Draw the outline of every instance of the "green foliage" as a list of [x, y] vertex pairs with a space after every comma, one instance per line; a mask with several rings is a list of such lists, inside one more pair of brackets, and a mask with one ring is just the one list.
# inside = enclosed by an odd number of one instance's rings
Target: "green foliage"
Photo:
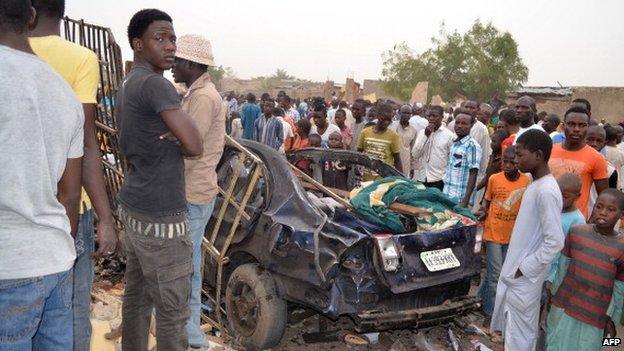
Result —
[[219, 82], [224, 78], [234, 78], [236, 77], [235, 73], [231, 67], [218, 66], [218, 67], [214, 66], [214, 67], [209, 66], [208, 68], [208, 72], [213, 83], [218, 86]]
[[273, 78], [276, 80], [292, 80], [297, 79], [293, 76], [288, 74], [286, 70], [284, 69], [280, 69], [278, 68], [275, 73], [272, 77]]
[[487, 100], [497, 91], [504, 97], [505, 92], [518, 87], [528, 79], [528, 68], [523, 64], [518, 52], [518, 46], [509, 32], [501, 33], [491, 23], [483, 24], [477, 19], [471, 29], [463, 35], [455, 31], [451, 33], [446, 32], [444, 24], [441, 25], [439, 38], [431, 38], [433, 47], [420, 54], [414, 53], [406, 43], [397, 44], [393, 49], [382, 54], [384, 62], [382, 87], [386, 93], [408, 101], [416, 84], [420, 81], [429, 81], [429, 96], [439, 95], [446, 101], [451, 101], [459, 94], [467, 97]]

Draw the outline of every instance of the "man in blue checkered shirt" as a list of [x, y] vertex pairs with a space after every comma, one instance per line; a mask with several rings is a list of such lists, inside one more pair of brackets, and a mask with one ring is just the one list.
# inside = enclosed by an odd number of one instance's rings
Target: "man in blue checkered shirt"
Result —
[[477, 174], [480, 166], [482, 151], [480, 145], [469, 134], [472, 127], [476, 121], [474, 114], [472, 112], [462, 109], [456, 118], [454, 130], [457, 136], [450, 150], [449, 161], [444, 181], [444, 187], [443, 192], [451, 198], [459, 202], [460, 207], [468, 207], [470, 198], [475, 188]]

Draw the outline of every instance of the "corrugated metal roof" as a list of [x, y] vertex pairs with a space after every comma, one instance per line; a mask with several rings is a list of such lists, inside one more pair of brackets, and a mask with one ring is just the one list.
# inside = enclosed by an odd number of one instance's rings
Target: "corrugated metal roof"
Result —
[[519, 95], [525, 94], [532, 95], [548, 95], [565, 96], [569, 96], [573, 94], [573, 91], [571, 87], [522, 87], [513, 92]]

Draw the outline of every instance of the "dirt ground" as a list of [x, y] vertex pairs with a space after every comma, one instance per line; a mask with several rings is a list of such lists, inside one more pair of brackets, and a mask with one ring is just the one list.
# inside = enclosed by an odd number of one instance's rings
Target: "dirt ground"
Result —
[[[315, 351], [319, 350], [352, 351], [378, 351], [383, 350], [402, 351], [411, 350], [428, 351], [455, 350], [449, 336], [449, 329], [454, 335], [460, 350], [476, 350], [482, 345], [481, 351], [503, 351], [503, 345], [499, 336], [491, 335], [482, 324], [484, 319], [478, 312], [457, 318], [448, 324], [421, 329], [411, 329], [388, 331], [378, 333], [360, 334], [353, 332], [353, 322], [348, 318], [341, 318], [335, 322], [316, 314], [289, 324], [282, 341], [273, 351]], [[118, 274], [114, 273], [107, 277], [100, 276], [94, 286], [92, 310], [93, 338], [92, 349], [97, 351], [120, 350], [120, 338], [106, 338], [105, 334], [117, 328], [121, 322], [121, 301], [123, 293], [123, 283]], [[215, 351], [225, 351], [239, 349], [228, 340], [228, 338], [215, 331], [208, 331], [207, 335]], [[327, 332], [339, 331], [333, 341], [308, 343], [303, 339], [308, 334], [318, 332], [321, 324]], [[301, 309], [294, 309], [291, 313], [291, 317], [308, 311]], [[617, 337], [624, 335], [624, 327], [618, 324]], [[611, 347], [604, 350], [624, 350], [624, 347]], [[477, 287], [473, 285], [470, 295], [476, 294]], [[153, 338], [150, 347], [156, 344]]]

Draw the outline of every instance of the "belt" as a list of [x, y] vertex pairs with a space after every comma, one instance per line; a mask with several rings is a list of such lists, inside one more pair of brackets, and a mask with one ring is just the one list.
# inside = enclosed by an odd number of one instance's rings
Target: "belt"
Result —
[[177, 220], [181, 217], [176, 216], [174, 221], [164, 223], [150, 220], [138, 219], [134, 216], [123, 209], [123, 206], [118, 206], [118, 213], [119, 217], [124, 224], [126, 229], [142, 235], [156, 237], [154, 238], [173, 239], [187, 235], [189, 231], [189, 225], [188, 220], [185, 215], [181, 221]]

